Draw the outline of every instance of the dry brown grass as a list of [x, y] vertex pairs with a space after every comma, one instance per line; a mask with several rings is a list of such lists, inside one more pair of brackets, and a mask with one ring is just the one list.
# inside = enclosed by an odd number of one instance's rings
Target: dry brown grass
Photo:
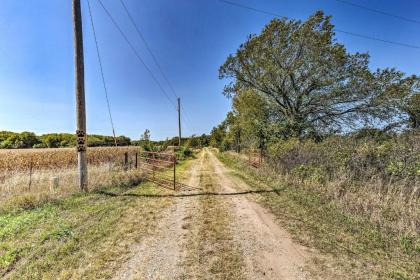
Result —
[[[5, 173], [11, 171], [29, 171], [31, 164], [33, 169], [42, 169], [46, 168], [50, 169], [57, 168], [67, 168], [76, 166], [77, 162], [77, 153], [75, 152], [75, 148], [50, 148], [46, 149], [0, 149], [0, 172]], [[139, 148], [134, 146], [129, 147], [92, 147], [87, 150], [88, 164], [99, 164], [107, 162], [122, 161], [125, 152], [133, 153], [139, 150]]]
[[418, 279], [420, 274], [418, 262], [420, 254], [420, 249], [418, 225], [419, 217], [419, 205], [416, 198], [412, 197], [408, 199], [398, 192], [398, 186], [388, 186], [380, 192], [375, 192], [376, 185], [375, 180], [365, 181], [364, 188], [353, 186], [345, 192], [340, 190], [347, 180], [343, 179], [341, 183], [334, 180], [322, 184], [308, 180], [302, 180], [291, 174], [284, 174], [266, 165], [259, 169], [248, 166], [247, 161], [232, 153], [219, 153], [218, 158], [233, 170], [231, 175], [246, 182], [256, 190], [270, 188], [277, 189], [276, 193], [262, 194], [258, 201], [270, 210], [288, 230], [296, 240], [307, 246], [316, 248], [326, 256], [315, 260], [318, 266], [323, 267], [318, 278], [324, 279], [329, 278], [331, 273], [340, 272], [340, 279]]
[[[77, 154], [73, 148], [62, 148], [58, 149], [30, 149], [8, 150], [0, 150], [0, 211], [16, 208], [31, 208], [43, 202], [61, 198], [67, 195], [78, 191], [78, 176], [76, 167], [77, 159]], [[132, 185], [141, 181], [143, 175], [141, 171], [134, 168], [134, 157], [139, 147], [100, 147], [88, 149], [88, 173], [89, 189], [94, 190], [113, 185], [121, 186], [124, 185]], [[129, 159], [127, 167], [124, 164], [124, 154], [129, 153]], [[58, 184], [53, 186], [52, 182], [54, 177], [58, 180]]]

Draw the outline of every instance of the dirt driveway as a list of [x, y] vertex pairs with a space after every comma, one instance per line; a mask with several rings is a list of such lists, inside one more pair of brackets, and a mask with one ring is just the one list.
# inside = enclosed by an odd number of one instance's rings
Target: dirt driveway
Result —
[[113, 278], [118, 279], [309, 279], [305, 269], [310, 257], [309, 250], [293, 242], [288, 233], [277, 224], [273, 215], [253, 201], [252, 196], [259, 195], [247, 192], [251, 189], [243, 182], [232, 180], [228, 175], [228, 171], [209, 149], [203, 149], [189, 171], [188, 179], [184, 183], [189, 186], [173, 194], [174, 203], [168, 208], [157, 226], [156, 234], [149, 237], [133, 247], [133, 256]]

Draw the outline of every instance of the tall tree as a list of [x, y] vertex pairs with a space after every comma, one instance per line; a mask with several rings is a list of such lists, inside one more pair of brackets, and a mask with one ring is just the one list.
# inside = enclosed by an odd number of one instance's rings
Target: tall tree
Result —
[[369, 55], [365, 53], [348, 53], [343, 45], [336, 42], [330, 17], [318, 11], [304, 22], [295, 20], [273, 19], [262, 31], [260, 35], [252, 35], [242, 44], [234, 55], [229, 55], [226, 61], [219, 69], [219, 79], [227, 78], [230, 82], [224, 89], [224, 94], [231, 98], [242, 91], [251, 89], [265, 100], [275, 112], [284, 129], [292, 136], [303, 136], [314, 132], [321, 133], [348, 127], [353, 127], [362, 123], [384, 122], [394, 120], [397, 112], [401, 112], [396, 104], [391, 107], [389, 102], [385, 102], [389, 96], [396, 96], [395, 91], [405, 97], [418, 93], [417, 80], [416, 76], [405, 78], [404, 74], [394, 69], [385, 69], [372, 72], [368, 67]]

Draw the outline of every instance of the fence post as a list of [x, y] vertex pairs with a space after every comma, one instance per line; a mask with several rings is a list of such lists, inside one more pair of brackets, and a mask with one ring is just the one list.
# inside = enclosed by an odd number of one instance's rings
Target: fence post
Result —
[[173, 180], [174, 190], [176, 190], [176, 155], [174, 155], [173, 158]]
[[135, 155], [135, 169], [139, 168], [138, 167], [138, 152], [136, 152]]
[[33, 165], [32, 156], [31, 158], [30, 164], [29, 175], [29, 184], [28, 189], [31, 190], [32, 181], [32, 177]]
[[153, 152], [152, 157], [153, 157], [152, 162], [153, 162], [152, 167], [152, 177], [154, 181], [155, 177], [155, 155]]
[[124, 170], [126, 171], [128, 167], [128, 152], [125, 152], [124, 155]]

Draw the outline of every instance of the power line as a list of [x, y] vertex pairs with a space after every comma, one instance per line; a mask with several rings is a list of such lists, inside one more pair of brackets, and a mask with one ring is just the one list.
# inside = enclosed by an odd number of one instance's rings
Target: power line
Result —
[[161, 74], [171, 90], [171, 91], [175, 98], [178, 98], [173, 87], [172, 86], [167, 77], [163, 71], [161, 66], [157, 60], [156, 56], [155, 56], [150, 47], [147, 41], [137, 25], [128, 9], [125, 4], [123, 0], [119, 0], [122, 5], [129, 19], [135, 28], [136, 31], [142, 41], [146, 47], [147, 50], [152, 58], [158, 69]]
[[[357, 37], [381, 42], [400, 46], [410, 48], [416, 49], [420, 49], [420, 46], [403, 43], [387, 40], [374, 37], [357, 33], [356, 33], [334, 28], [334, 31], [337, 32]], [[242, 8], [269, 15], [283, 18], [287, 18], [286, 17], [272, 12], [259, 9], [248, 6], [234, 2], [229, 1], [225, 0], [218, 0], [221, 2], [234, 6]]]
[[420, 24], [420, 21], [413, 19], [408, 18], [390, 13], [382, 11], [368, 7], [354, 3], [349, 1], [341, 0], [333, 0], [335, 1], [344, 4], [356, 7], [362, 9], [368, 10], [368, 11], [380, 14], [391, 17], [399, 19], [405, 21], [413, 23]]
[[113, 17], [103, 4], [101, 0], [98, 0], [98, 1], [114, 25], [135, 54], [138, 59], [141, 63], [146, 69], [149, 73], [164, 95], [168, 100], [174, 107], [176, 110], [176, 105], [168, 95], [165, 90], [161, 84], [157, 79], [151, 70], [144, 61], [139, 54], [134, 46], [130, 41], [126, 35], [122, 30]]
[[[144, 44], [148, 52], [152, 58], [160, 73], [171, 90], [171, 92], [176, 99], [179, 97], [176, 93], [173, 86], [172, 85], [166, 75], [157, 59], [155, 55], [151, 49], [145, 37], [138, 26], [128, 9], [123, 0], [119, 0], [124, 9], [129, 19], [133, 25], [138, 35]], [[186, 111], [182, 105], [181, 104], [181, 109], [184, 113], [185, 115], [184, 117], [187, 117], [187, 115]], [[184, 120], [185, 123], [186, 119], [186, 118]]]
[[420, 46], [407, 44], [405, 43], [401, 43], [387, 40], [373, 37], [365, 35], [359, 34], [354, 33], [335, 28], [334, 31], [353, 36], [355, 36], [367, 39], [374, 40], [386, 43], [391, 44], [397, 45], [409, 48], [420, 49]]
[[108, 95], [108, 93], [104, 76], [102, 62], [99, 49], [96, 33], [91, 9], [90, 0], [87, 0], [89, 13], [91, 25], [92, 27], [94, 38], [97, 54], [98, 59], [99, 63], [102, 80], [103, 85], [107, 104], [108, 112], [113, 134], [115, 146], [117, 146], [117, 143], [115, 131], [113, 120], [111, 112], [110, 103]]

